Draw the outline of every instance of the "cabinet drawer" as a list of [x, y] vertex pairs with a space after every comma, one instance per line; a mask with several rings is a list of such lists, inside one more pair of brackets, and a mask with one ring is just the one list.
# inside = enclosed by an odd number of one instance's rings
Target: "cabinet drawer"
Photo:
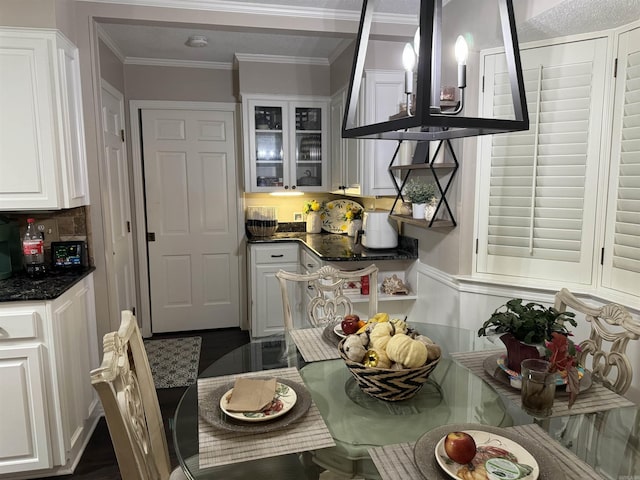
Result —
[[301, 264], [305, 272], [313, 272], [321, 267], [321, 261], [314, 255], [308, 252], [305, 248], [300, 248], [301, 254]]
[[38, 317], [38, 313], [33, 311], [26, 311], [24, 312], [12, 312], [0, 313], [0, 341], [20, 339], [36, 338], [38, 335], [37, 321]]
[[296, 244], [295, 246], [270, 247], [262, 249], [256, 249], [255, 254], [255, 262], [258, 264], [267, 264], [290, 263], [298, 263], [298, 248]]

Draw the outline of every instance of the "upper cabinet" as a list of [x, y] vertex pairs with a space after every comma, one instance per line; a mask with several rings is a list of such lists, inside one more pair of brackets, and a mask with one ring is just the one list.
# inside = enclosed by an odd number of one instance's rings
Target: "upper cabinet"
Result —
[[243, 119], [245, 174], [245, 192], [304, 191], [329, 191], [328, 132], [328, 103], [325, 99], [307, 98], [264, 97], [243, 96]]
[[0, 210], [63, 209], [89, 204], [78, 57], [78, 49], [60, 33], [52, 30], [0, 28], [0, 142]]
[[343, 139], [341, 134], [346, 100], [346, 89], [342, 89], [332, 96], [330, 108], [331, 140], [331, 191], [342, 194], [353, 194], [358, 195], [361, 191], [361, 165], [359, 159], [359, 150], [360, 144], [358, 139]]
[[[346, 104], [346, 91], [339, 91], [331, 99], [331, 167], [331, 190], [336, 193], [364, 196], [395, 196], [397, 192], [389, 172], [389, 167], [398, 145], [397, 141], [373, 139], [342, 139], [342, 121]], [[371, 124], [387, 120], [398, 112], [404, 96], [404, 72], [387, 70], [366, 70], [362, 90], [357, 105], [359, 118], [362, 124]]]

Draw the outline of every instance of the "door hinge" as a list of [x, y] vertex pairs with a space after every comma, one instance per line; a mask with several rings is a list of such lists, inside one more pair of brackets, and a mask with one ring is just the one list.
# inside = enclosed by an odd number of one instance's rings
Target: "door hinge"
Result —
[[617, 78], [618, 59], [619, 58], [615, 58], [614, 62], [613, 77], [616, 78]]
[[122, 142], [125, 142], [125, 133], [123, 129], [120, 130], [120, 135]]
[[479, 245], [479, 240], [480, 239], [476, 238], [475, 245], [475, 251], [476, 255], [478, 253]]
[[135, 316], [136, 314], [136, 309], [135, 307], [131, 307], [132, 314]]
[[130, 221], [126, 221], [127, 232], [130, 233], [131, 231], [131, 223]]
[[604, 265], [604, 257], [605, 251], [604, 246], [601, 250], [601, 255], [600, 264], [603, 265]]
[[485, 88], [485, 77], [483, 74], [482, 79], [482, 85], [481, 90], [484, 94]]
[[147, 232], [146, 237], [147, 241], [150, 242], [155, 242], [156, 240], [156, 236], [154, 232]]

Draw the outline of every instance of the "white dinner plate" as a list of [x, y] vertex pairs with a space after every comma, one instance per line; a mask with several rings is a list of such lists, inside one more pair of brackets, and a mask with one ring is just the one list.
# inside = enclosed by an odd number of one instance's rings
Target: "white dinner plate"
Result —
[[276, 389], [274, 397], [270, 405], [259, 412], [237, 412], [226, 410], [233, 390], [233, 388], [224, 393], [220, 399], [220, 407], [223, 412], [230, 417], [238, 420], [250, 422], [257, 422], [268, 421], [279, 417], [283, 415], [293, 408], [297, 399], [297, 395], [294, 389], [285, 384], [277, 382]]
[[341, 199], [327, 202], [321, 217], [322, 221], [322, 229], [331, 233], [346, 234], [349, 222], [344, 218], [344, 216], [348, 208], [356, 208], [363, 209], [362, 205], [352, 200]]
[[[532, 468], [531, 472], [524, 476], [519, 478], [519, 480], [536, 480], [540, 472], [538, 464], [533, 456], [524, 448], [519, 444], [512, 440], [491, 432], [475, 430], [462, 430], [472, 436], [480, 453], [492, 448], [505, 450], [516, 458], [509, 459], [515, 463], [528, 466]], [[445, 435], [437, 444], [435, 448], [435, 456], [438, 463], [445, 473], [454, 479], [458, 480], [457, 471], [464, 466], [450, 460], [444, 449]], [[497, 452], [496, 457], [501, 456]]]

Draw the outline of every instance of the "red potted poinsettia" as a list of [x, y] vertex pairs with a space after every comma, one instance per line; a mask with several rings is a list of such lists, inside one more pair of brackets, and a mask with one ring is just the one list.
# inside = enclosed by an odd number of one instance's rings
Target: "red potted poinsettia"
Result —
[[549, 369], [550, 372], [557, 372], [566, 378], [566, 389], [569, 394], [569, 409], [576, 400], [579, 390], [579, 378], [576, 354], [580, 351], [580, 347], [572, 342], [567, 335], [555, 332], [553, 332], [551, 341], [546, 341], [545, 344], [547, 352], [547, 358], [550, 364]]

